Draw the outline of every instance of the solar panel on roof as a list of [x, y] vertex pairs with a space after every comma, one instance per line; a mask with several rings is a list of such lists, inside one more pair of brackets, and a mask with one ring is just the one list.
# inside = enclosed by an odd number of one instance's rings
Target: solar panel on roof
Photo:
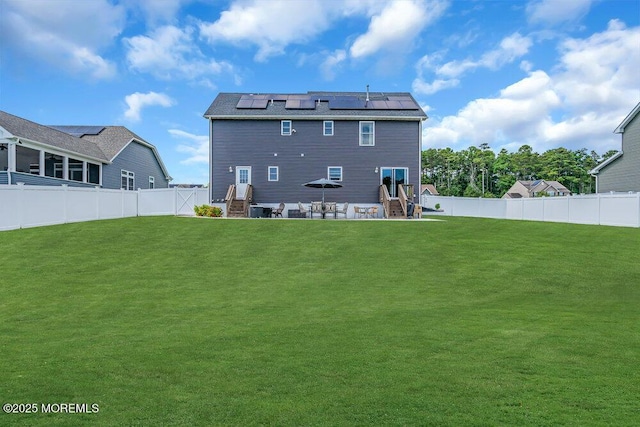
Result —
[[337, 97], [329, 101], [329, 109], [365, 109], [365, 101], [359, 99], [355, 97]]
[[84, 135], [97, 135], [104, 130], [105, 126], [100, 126], [80, 125], [76, 126], [70, 125], [72, 126], [48, 126], [50, 127], [76, 137], [81, 137]]
[[253, 96], [249, 95], [243, 95], [236, 105], [236, 108], [241, 109], [263, 109], [267, 107], [269, 100], [261, 97], [257, 99]]
[[240, 99], [236, 107], [236, 108], [241, 109], [253, 108], [252, 107], [252, 105], [253, 101], [249, 99]]
[[259, 109], [264, 109], [266, 108], [269, 101], [269, 100], [265, 98], [266, 99], [254, 99], [252, 102], [252, 107], [250, 108]]
[[387, 102], [380, 100], [373, 100], [375, 101], [370, 101], [366, 103], [366, 108], [369, 109], [373, 109], [384, 110], [388, 109], [387, 104]]
[[288, 109], [315, 109], [315, 101], [312, 99], [288, 99], [285, 104], [285, 108]]

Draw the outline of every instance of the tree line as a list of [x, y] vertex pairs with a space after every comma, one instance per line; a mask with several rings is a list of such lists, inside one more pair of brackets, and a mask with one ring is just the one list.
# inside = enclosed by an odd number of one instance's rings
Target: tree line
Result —
[[473, 146], [461, 151], [454, 151], [450, 148], [437, 149], [433, 148], [422, 151], [422, 184], [434, 184], [441, 195], [472, 197], [501, 197], [518, 180], [533, 180], [540, 179], [558, 181], [573, 193], [595, 193], [595, 180], [589, 173], [596, 165], [615, 154], [617, 150], [610, 150], [602, 155], [586, 149], [572, 151], [565, 148], [553, 148], [541, 154], [534, 152], [531, 146], [523, 145], [515, 152], [510, 152], [505, 149], [496, 154], [485, 142], [477, 147]]

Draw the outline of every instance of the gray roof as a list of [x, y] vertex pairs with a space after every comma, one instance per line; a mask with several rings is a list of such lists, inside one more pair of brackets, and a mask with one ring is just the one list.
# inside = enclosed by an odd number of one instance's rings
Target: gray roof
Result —
[[111, 161], [133, 140], [149, 147], [153, 152], [166, 177], [171, 178], [155, 146], [123, 126], [54, 126], [61, 130], [66, 129], [77, 132], [87, 132], [82, 134], [81, 139], [87, 141], [94, 143], [102, 150]]
[[233, 119], [252, 118], [280, 118], [321, 119], [378, 118], [405, 120], [424, 120], [428, 117], [411, 94], [406, 92], [392, 92], [388, 93], [376, 92], [315, 92], [311, 91], [304, 94], [259, 94], [237, 93], [219, 93], [203, 116], [210, 118], [229, 118]]
[[81, 140], [89, 141], [97, 145], [103, 151], [110, 161], [133, 139], [135, 139], [143, 143], [152, 145], [123, 126], [76, 126], [78, 125], [62, 126], [56, 125], [51, 127], [70, 134], [80, 134]]
[[103, 151], [95, 144], [89, 144], [81, 139], [51, 127], [38, 124], [2, 111], [0, 111], [0, 126], [16, 137], [57, 148], [64, 151], [75, 153], [105, 162], [110, 161]]

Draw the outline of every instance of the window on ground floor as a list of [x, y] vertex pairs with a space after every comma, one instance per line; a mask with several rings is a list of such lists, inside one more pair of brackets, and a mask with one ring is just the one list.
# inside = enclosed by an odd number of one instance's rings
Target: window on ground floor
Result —
[[277, 166], [269, 166], [268, 169], [268, 181], [278, 181], [279, 179], [279, 167]]
[[83, 182], [83, 162], [77, 159], [69, 158], [68, 161], [68, 180]]
[[343, 177], [342, 176], [342, 167], [338, 166], [331, 166], [329, 167], [328, 168], [328, 179], [334, 181], [342, 181]]
[[121, 170], [121, 189], [130, 190], [134, 190], [135, 186], [135, 176], [134, 172], [123, 170]]
[[100, 184], [100, 166], [96, 164], [91, 163], [87, 163], [87, 179], [89, 183], [96, 184]]
[[16, 145], [16, 171], [18, 172], [29, 173], [37, 175], [40, 173], [40, 168], [39, 164], [40, 160], [40, 151], [19, 145]]

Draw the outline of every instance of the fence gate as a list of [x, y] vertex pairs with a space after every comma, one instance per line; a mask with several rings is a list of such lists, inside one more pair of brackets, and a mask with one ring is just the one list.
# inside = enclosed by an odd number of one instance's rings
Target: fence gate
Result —
[[194, 207], [197, 203], [197, 199], [196, 195], [197, 189], [195, 188], [176, 188], [176, 215], [194, 215]]

